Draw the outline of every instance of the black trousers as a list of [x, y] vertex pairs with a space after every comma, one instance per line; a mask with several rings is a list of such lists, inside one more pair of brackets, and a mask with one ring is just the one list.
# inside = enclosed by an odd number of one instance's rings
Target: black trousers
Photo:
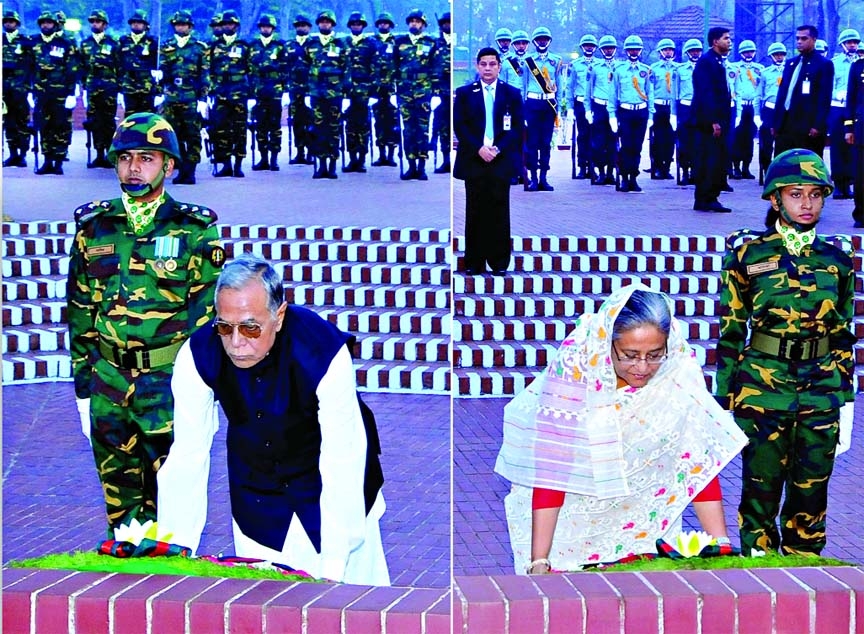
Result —
[[491, 270], [507, 270], [511, 256], [510, 215], [510, 179], [491, 176], [486, 176], [465, 181], [466, 207], [465, 234], [466, 232], [465, 268], [481, 272], [485, 271], [487, 263]]
[[656, 169], [667, 169], [672, 162], [674, 156], [675, 138], [675, 132], [671, 126], [670, 118], [671, 114], [671, 106], [655, 105], [654, 122], [651, 129], [651, 140], [649, 148], [652, 167]]
[[749, 167], [753, 157], [753, 143], [756, 133], [756, 129], [754, 121], [754, 107], [751, 105], [742, 107], [742, 113], [740, 122], [734, 131], [733, 149], [732, 158], [733, 162], [743, 162], [742, 168]]
[[592, 166], [601, 169], [614, 166], [617, 158], [617, 150], [616, 135], [612, 133], [609, 123], [608, 111], [605, 105], [592, 103], [593, 122], [590, 128], [591, 154]]
[[556, 116], [556, 110], [547, 100], [529, 100], [525, 101], [524, 109], [525, 113], [527, 135], [526, 142], [526, 166], [528, 170], [535, 170], [548, 171], [550, 167], [551, 144]]
[[677, 107], [678, 119], [678, 128], [676, 133], [677, 143], [677, 161], [679, 166], [682, 170], [693, 168], [693, 157], [695, 153], [695, 149], [693, 143], [694, 132], [693, 128], [689, 125], [691, 121], [691, 106], [682, 104], [679, 100]]
[[728, 139], [725, 130], [719, 137], [715, 137], [710, 133], [703, 130], [695, 130], [694, 135], [694, 147], [698, 148], [693, 157], [695, 170], [694, 175], [694, 182], [695, 186], [694, 199], [695, 204], [704, 205], [717, 201], [722, 187], [726, 181], [726, 172], [729, 164], [728, 151]]
[[858, 117], [855, 121], [854, 127], [855, 145], [851, 146], [855, 158], [854, 165], [854, 207], [852, 215], [854, 220], [860, 223], [864, 223], [864, 118]]
[[577, 165], [581, 168], [588, 169], [591, 165], [591, 127], [587, 120], [585, 103], [574, 99], [573, 108], [577, 134], [576, 138], [571, 141], [576, 144], [577, 158]]
[[617, 115], [619, 125], [620, 147], [620, 171], [622, 175], [638, 176], [641, 157], [641, 151], [645, 135], [649, 114], [647, 107], [640, 110], [629, 110], [622, 108], [618, 108]]
[[854, 178], [855, 168], [855, 157], [854, 146], [847, 143], [845, 139], [845, 130], [844, 121], [846, 117], [844, 107], [832, 106], [829, 115], [829, 121], [831, 161], [831, 176], [836, 185], [844, 184]]
[[807, 133], [788, 133], [778, 132], [775, 138], [775, 157], [788, 149], [801, 148], [810, 150], [822, 157], [826, 141], [826, 137], [823, 133], [811, 138]]
[[774, 109], [762, 106], [761, 112], [762, 124], [758, 131], [759, 137], [759, 159], [760, 167], [764, 172], [770, 164], [773, 154], [774, 142], [774, 138], [771, 134], [771, 128], [773, 124], [773, 117]]

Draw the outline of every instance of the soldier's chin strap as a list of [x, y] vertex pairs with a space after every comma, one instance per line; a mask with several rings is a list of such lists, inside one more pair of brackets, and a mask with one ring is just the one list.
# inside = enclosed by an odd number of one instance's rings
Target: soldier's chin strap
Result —
[[134, 185], [122, 183], [120, 185], [122, 191], [132, 197], [137, 198], [147, 196], [160, 187], [164, 181], [168, 168], [167, 159], [165, 159], [161, 171], [157, 176], [152, 183], [138, 184]]

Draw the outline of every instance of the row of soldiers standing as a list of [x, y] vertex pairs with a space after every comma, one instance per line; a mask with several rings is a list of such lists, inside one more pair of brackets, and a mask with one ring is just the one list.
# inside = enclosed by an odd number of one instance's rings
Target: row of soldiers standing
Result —
[[[235, 11], [225, 11], [211, 19], [212, 38], [207, 42], [194, 34], [191, 12], [178, 10], [170, 20], [175, 35], [161, 44], [149, 32], [147, 13], [137, 9], [128, 21], [130, 32], [116, 39], [106, 32], [109, 23], [106, 11], [94, 10], [89, 17], [92, 33], [79, 46], [65, 34], [57, 13], [43, 12], [38, 19], [40, 34], [29, 38], [19, 32], [21, 21], [16, 11], [3, 12], [4, 126], [11, 154], [4, 166], [24, 166], [31, 131], [38, 130], [44, 161], [37, 174], [60, 174], [71, 141], [72, 115], [82, 85], [88, 138], [97, 154], [87, 167], [112, 167], [106, 156], [116, 124], [117, 105], [129, 113], [159, 111], [175, 127], [182, 155], [175, 184], [194, 184], [202, 148], [202, 126], [216, 177], [243, 177], [242, 163], [246, 155], [248, 125], [262, 157], [251, 169], [279, 171], [278, 155], [282, 147], [281, 113], [287, 108], [296, 151], [291, 164], [316, 164], [313, 178], [335, 178], [343, 123], [349, 160], [343, 172], [363, 172], [372, 137], [372, 114], [375, 121], [375, 141], [379, 154], [372, 166], [395, 166], [394, 153], [401, 146], [409, 167], [400, 175], [403, 180], [427, 180], [425, 165], [430, 147], [429, 129], [434, 104], [433, 142], [439, 142], [444, 160], [435, 172], [449, 173], [450, 120], [450, 13], [439, 17], [440, 36], [426, 34], [427, 18], [421, 10], [411, 10], [406, 19], [409, 33], [395, 35], [393, 15], [383, 11], [375, 20], [376, 34], [363, 34], [368, 22], [358, 11], [348, 17], [349, 36], [339, 37], [333, 32], [338, 22], [333, 11], [320, 11], [315, 21], [319, 32], [311, 35], [312, 21], [300, 14], [294, 20], [295, 37], [284, 41], [276, 35], [276, 17], [265, 14], [258, 21], [259, 36], [248, 41], [239, 37], [240, 18]], [[33, 126], [28, 125], [32, 107]]]
[[[530, 38], [525, 30], [497, 29], [494, 38], [503, 58], [500, 79], [522, 90], [526, 114], [526, 189], [530, 191], [552, 191], [546, 177], [554, 124], [567, 108], [572, 108], [576, 130], [573, 178], [590, 180], [593, 185], [617, 185], [618, 191], [642, 191], [636, 180], [644, 137], [650, 126], [651, 179], [671, 179], [672, 160], [677, 160], [679, 185], [691, 185], [694, 153], [693, 136], [688, 124], [692, 121], [693, 71], [704, 47], [696, 37], [684, 42], [682, 62], [675, 62], [676, 45], [669, 37], [658, 42], [659, 60], [650, 65], [642, 63], [643, 40], [637, 35], [629, 35], [624, 42], [625, 60], [615, 58], [619, 43], [613, 35], [583, 35], [579, 43], [582, 55], [572, 62], [566, 79], [564, 58], [549, 51], [551, 33], [547, 27], [537, 27]], [[781, 42], [771, 44], [766, 52], [773, 63], [765, 67], [754, 60], [758, 49], [752, 40], [743, 40], [738, 47], [739, 61], [726, 61], [726, 73], [732, 99], [730, 106], [734, 130], [729, 136], [731, 162], [728, 175], [733, 179], [755, 179], [749, 168], [753, 158], [755, 137], [759, 139], [759, 166], [764, 172], [773, 156], [772, 116], [788, 50]], [[829, 133], [832, 141], [832, 167], [836, 198], [851, 198], [854, 163], [850, 145], [844, 141], [844, 118], [851, 64], [858, 59], [859, 33], [854, 29], [845, 29], [838, 37], [840, 52], [831, 59], [835, 69]], [[534, 44], [535, 52], [528, 52], [529, 42]], [[616, 181], [615, 166], [620, 172]]]

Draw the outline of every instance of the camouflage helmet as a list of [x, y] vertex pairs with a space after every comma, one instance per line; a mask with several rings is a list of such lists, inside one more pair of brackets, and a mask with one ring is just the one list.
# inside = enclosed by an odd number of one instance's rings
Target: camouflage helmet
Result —
[[265, 26], [269, 26], [275, 29], [277, 25], [276, 17], [271, 14], [263, 13], [260, 17], [257, 24], [258, 27]]
[[87, 22], [101, 21], [107, 24], [109, 23], [107, 14], [104, 10], [96, 9], [91, 12]]
[[643, 42], [641, 37], [637, 35], [630, 35], [625, 39], [624, 44], [624, 49], [643, 49]]
[[175, 131], [168, 121], [158, 114], [142, 112], [130, 115], [120, 122], [114, 134], [107, 157], [112, 164], [116, 164], [118, 153], [127, 150], [153, 150], [160, 151], [180, 162], [180, 151]]
[[698, 49], [700, 50], [704, 49], [701, 41], [695, 38], [691, 38], [686, 41], [684, 45], [682, 50], [686, 53], [692, 50]]
[[57, 10], [55, 14], [58, 23], [62, 25], [66, 23], [67, 19], [65, 12], [61, 10]]
[[502, 27], [497, 29], [494, 35], [494, 40], [497, 41], [503, 39], [507, 39], [512, 41], [513, 35], [510, 29], [505, 27]]
[[585, 34], [580, 38], [579, 42], [579, 46], [582, 47], [586, 45], [593, 45], [596, 47], [598, 44], [597, 38], [591, 34]]
[[191, 12], [187, 10], [177, 10], [170, 20], [171, 25], [182, 24], [187, 24], [191, 26], [194, 24], [192, 17]]
[[617, 48], [617, 41], [615, 37], [611, 35], [605, 35], [600, 38], [598, 45], [599, 48], [613, 47]]
[[747, 52], [755, 52], [757, 49], [755, 42], [751, 40], [743, 40], [739, 45], [738, 50], [739, 54]]
[[365, 17], [361, 11], [355, 11], [350, 13], [346, 24], [349, 25], [355, 22], [358, 22], [362, 24], [364, 28], [368, 25], [367, 21]]
[[20, 16], [17, 11], [11, 10], [4, 11], [2, 21], [16, 21], [20, 26], [21, 22]]
[[552, 35], [550, 29], [544, 26], [539, 26], [532, 31], [531, 40], [533, 41], [540, 37], [548, 37], [551, 41]]
[[322, 10], [316, 18], [316, 24], [320, 23], [323, 20], [328, 20], [332, 22], [335, 28], [337, 23], [335, 13], [331, 10]]
[[57, 20], [56, 15], [49, 11], [44, 11], [37, 17], [37, 24], [41, 25], [44, 22], [50, 21], [56, 24]]
[[448, 11], [443, 13], [439, 18], [438, 16], [437, 22], [439, 26], [446, 22], [451, 22], [451, 13]]
[[670, 49], [675, 49], [675, 45], [674, 41], [670, 38], [664, 38], [660, 40], [657, 46], [658, 50]]
[[513, 31], [511, 43], [523, 42], [527, 42], [526, 43], [530, 42], [530, 38], [526, 30], [519, 30]]
[[819, 155], [809, 150], [798, 148], [785, 151], [776, 156], [769, 166], [765, 174], [765, 183], [762, 195], [762, 199], [769, 200], [774, 192], [786, 186], [793, 185], [816, 185], [827, 189], [826, 195], [834, 191], [830, 176], [823, 160]]
[[850, 41], [856, 41], [860, 42], [861, 38], [859, 32], [855, 29], [850, 28], [842, 30], [838, 37], [838, 43], [843, 44]]
[[299, 25], [303, 24], [307, 25], [311, 27], [312, 23], [311, 19], [304, 15], [298, 14], [294, 19], [293, 23], [292, 23], [295, 27]]
[[771, 44], [768, 48], [768, 55], [772, 55], [776, 54], [781, 53], [785, 55], [787, 54], [787, 48], [782, 42], [776, 42]]
[[142, 22], [149, 26], [149, 22], [146, 11], [142, 9], [136, 9], [133, 13], [131, 17], [127, 21], [127, 23], [130, 24], [135, 21]]
[[828, 48], [827, 42], [823, 39], [817, 39], [815, 45], [815, 51], [822, 53], [827, 52]]
[[393, 16], [390, 12], [382, 12], [376, 17], [375, 22], [376, 27], [380, 22], [389, 22], [391, 28], [395, 28], [395, 22]]
[[220, 24], [227, 24], [229, 23], [240, 24], [240, 20], [239, 16], [236, 11], [232, 10], [227, 10], [222, 13]]
[[428, 26], [428, 21], [425, 15], [422, 10], [418, 9], [412, 9], [408, 14], [406, 18], [406, 24], [410, 23], [411, 19], [418, 19], [422, 21], [424, 25]]

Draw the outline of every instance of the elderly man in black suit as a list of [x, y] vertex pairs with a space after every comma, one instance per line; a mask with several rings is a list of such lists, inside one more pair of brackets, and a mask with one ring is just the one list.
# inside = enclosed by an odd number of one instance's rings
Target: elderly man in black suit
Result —
[[485, 273], [487, 263], [493, 275], [503, 276], [509, 265], [511, 254], [510, 221], [510, 180], [520, 164], [524, 121], [522, 98], [519, 90], [497, 79], [502, 65], [499, 54], [495, 49], [488, 47], [478, 51], [476, 66], [480, 80], [456, 89], [453, 116], [453, 127], [458, 144], [453, 177], [465, 181], [466, 203], [465, 233], [466, 239], [464, 272], [469, 275]]
[[722, 205], [717, 198], [726, 183], [726, 171], [729, 164], [728, 151], [728, 141], [731, 130], [730, 95], [723, 59], [731, 47], [730, 30], [723, 27], [713, 27], [708, 34], [709, 50], [698, 59], [693, 72], [693, 95], [690, 124], [693, 129], [693, 146], [700, 149], [694, 156], [694, 169], [693, 181], [695, 185], [693, 210], [726, 213], [732, 210]]
[[815, 26], [805, 25], [796, 28], [796, 47], [800, 55], [786, 61], [777, 97], [772, 132], [775, 137], [775, 156], [789, 149], [796, 148], [808, 149], [822, 156], [826, 140], [831, 102], [834, 74], [834, 65], [815, 50], [818, 31]]

